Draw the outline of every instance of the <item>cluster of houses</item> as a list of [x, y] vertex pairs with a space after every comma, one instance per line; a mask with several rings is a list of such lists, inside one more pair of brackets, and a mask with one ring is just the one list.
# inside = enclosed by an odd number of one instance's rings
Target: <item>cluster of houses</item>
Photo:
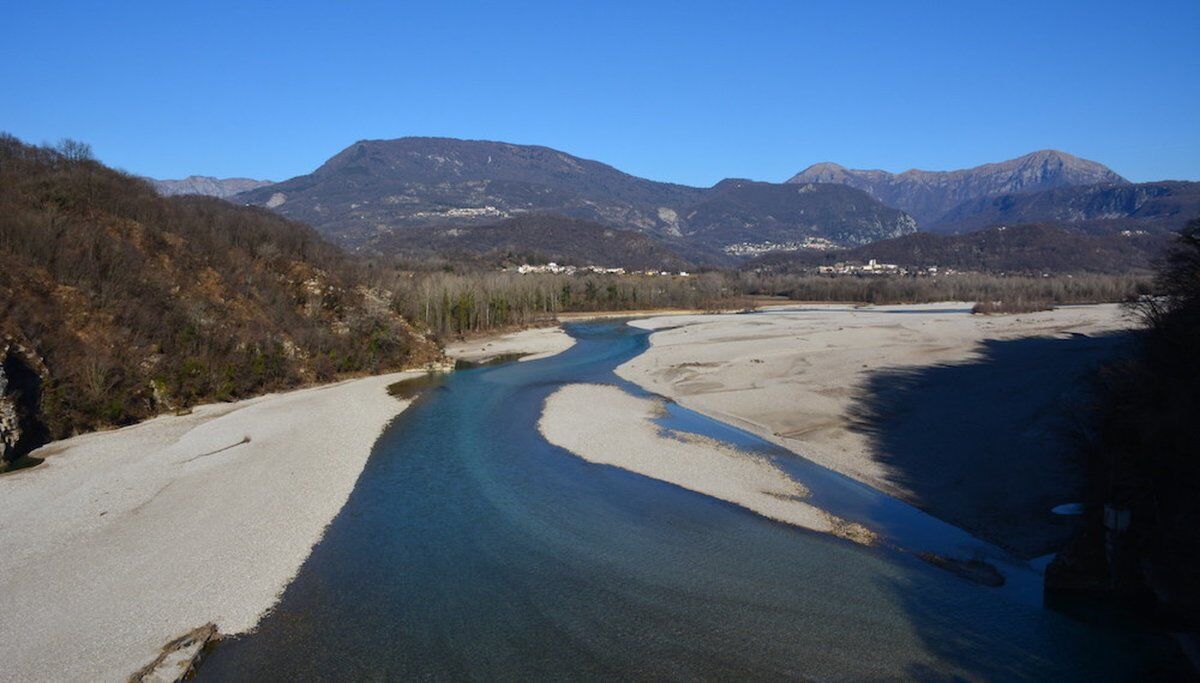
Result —
[[571, 275], [580, 274], [600, 274], [662, 276], [671, 276], [688, 277], [691, 275], [686, 271], [673, 272], [656, 270], [630, 270], [620, 267], [608, 267], [591, 265], [578, 267], [570, 265], [560, 265], [554, 262], [541, 265], [522, 264], [514, 269], [509, 269], [521, 274], [545, 273]]
[[910, 268], [888, 263], [880, 263], [875, 259], [870, 259], [866, 264], [838, 263], [831, 266], [823, 265], [818, 267], [818, 272], [822, 274], [837, 275], [877, 275], [924, 276], [951, 275], [957, 273], [952, 269], [941, 269], [937, 266], [930, 266], [923, 268]]
[[824, 251], [840, 249], [837, 244], [825, 238], [809, 236], [799, 241], [790, 241], [778, 243], [768, 241], [762, 242], [743, 242], [724, 246], [722, 250], [731, 255], [743, 257], [754, 257], [776, 252], [792, 252], [804, 250], [815, 250]]

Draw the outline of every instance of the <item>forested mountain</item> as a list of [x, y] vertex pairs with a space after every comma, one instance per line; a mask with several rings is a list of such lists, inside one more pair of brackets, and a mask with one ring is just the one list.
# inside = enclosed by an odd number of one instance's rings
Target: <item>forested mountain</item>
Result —
[[1178, 232], [1190, 220], [1200, 215], [1200, 182], [1169, 181], [1150, 183], [1066, 187], [1021, 194], [1009, 194], [970, 201], [956, 207], [928, 228], [935, 232], [967, 232], [991, 225], [1027, 223], [1053, 223], [1069, 230], [1097, 234], [1131, 231], [1143, 231], [1157, 234]]
[[588, 220], [541, 214], [524, 214], [492, 224], [479, 225], [412, 227], [381, 235], [368, 242], [368, 249], [409, 259], [440, 257], [456, 260], [476, 261], [489, 266], [502, 266], [553, 262], [581, 266], [591, 265], [642, 270], [647, 269], [678, 271], [693, 267], [688, 260], [670, 250], [658, 240], [637, 232], [612, 228]]
[[0, 137], [0, 454], [7, 459], [45, 440], [105, 426], [119, 425], [203, 401], [225, 400], [347, 374], [401, 369], [441, 358], [438, 347], [391, 310], [389, 294], [371, 288], [359, 267], [309, 228], [256, 208], [238, 207], [212, 197], [161, 197], [149, 183], [95, 163], [85, 145], [70, 142], [55, 149], [29, 146], [6, 134]]
[[543, 147], [439, 138], [360, 141], [330, 159], [313, 173], [238, 195], [234, 200], [268, 207], [286, 216], [307, 222], [342, 244], [359, 246], [381, 234], [414, 227], [482, 225], [527, 213], [556, 214], [641, 233], [696, 249], [719, 249], [738, 242], [791, 241], [818, 234], [839, 243], [856, 244], [911, 230], [903, 215], [858, 192], [799, 191], [787, 186], [729, 180], [707, 189], [656, 182], [625, 174], [611, 167]]
[[218, 178], [210, 176], [201, 176], [193, 175], [180, 180], [147, 178], [159, 193], [165, 196], [186, 195], [204, 195], [222, 198], [230, 197], [238, 193], [273, 184], [271, 181], [242, 178]]
[[1054, 150], [1042, 150], [1012, 160], [953, 171], [935, 171], [911, 170], [896, 174], [880, 170], [864, 170], [848, 169], [833, 163], [818, 163], [800, 172], [786, 182], [793, 183], [834, 183], [862, 189], [889, 206], [903, 210], [915, 217], [922, 229], [943, 221], [945, 214], [963, 202], [998, 195], [1007, 195], [1068, 186], [1104, 184], [1126, 184], [1124, 179], [1103, 165]]
[[870, 259], [911, 268], [939, 267], [993, 273], [1107, 273], [1120, 274], [1150, 271], [1155, 259], [1170, 240], [1169, 235], [1133, 234], [1086, 235], [1049, 225], [1028, 224], [1009, 227], [994, 227], [966, 234], [946, 236], [922, 232], [872, 243], [855, 249], [823, 253], [805, 252], [770, 254], [746, 263], [742, 269], [759, 272], [778, 273], [799, 272], [838, 262], [865, 263]]

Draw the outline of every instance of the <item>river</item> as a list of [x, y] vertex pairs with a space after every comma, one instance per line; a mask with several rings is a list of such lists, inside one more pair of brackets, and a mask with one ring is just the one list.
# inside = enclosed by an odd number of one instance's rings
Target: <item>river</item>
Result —
[[[636, 390], [615, 376], [612, 369], [645, 349], [648, 333], [611, 321], [570, 325], [578, 344], [553, 358], [455, 372], [427, 392], [384, 431], [350, 498], [274, 609], [253, 633], [220, 643], [199, 669], [200, 680], [431, 679], [669, 678], [940, 679], [944, 678], [1110, 680], [1142, 676], [1156, 658], [1157, 639], [1091, 627], [1042, 607], [1031, 569], [1007, 568], [1008, 589], [977, 585], [889, 546], [869, 548], [763, 519], [741, 508], [625, 471], [589, 463], [545, 442], [535, 427], [546, 397], [565, 382], [605, 382]], [[971, 544], [976, 540], [902, 504], [725, 426], [673, 405], [672, 425], [771, 452], [812, 488], [815, 500], [845, 516], [885, 527], [896, 543]]]

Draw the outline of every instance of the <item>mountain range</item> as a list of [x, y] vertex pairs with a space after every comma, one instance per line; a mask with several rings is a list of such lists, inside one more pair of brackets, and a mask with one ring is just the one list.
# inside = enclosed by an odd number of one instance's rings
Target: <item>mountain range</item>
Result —
[[502, 253], [552, 256], [560, 260], [640, 267], [655, 263], [732, 264], [769, 252], [850, 249], [923, 231], [954, 235], [992, 226], [1034, 223], [1083, 234], [1169, 233], [1200, 212], [1200, 183], [1168, 182], [1133, 184], [1102, 164], [1049, 149], [964, 170], [890, 172], [850, 169], [831, 163], [814, 164], [782, 184], [730, 178], [707, 188], [657, 182], [547, 147], [445, 138], [412, 137], [389, 140], [362, 140], [347, 147], [311, 173], [277, 183], [241, 180], [192, 182], [189, 191], [216, 194], [229, 191], [239, 182], [257, 185], [227, 198], [233, 202], [264, 207], [315, 227], [323, 236], [350, 248], [395, 255], [458, 253], [491, 259]]
[[964, 202], [997, 195], [1009, 195], [1063, 187], [1100, 184], [1113, 185], [1128, 184], [1125, 179], [1101, 164], [1054, 150], [1042, 150], [1003, 162], [986, 164], [972, 168], [952, 171], [935, 171], [911, 170], [896, 174], [880, 170], [857, 170], [826, 162], [810, 166], [786, 181], [790, 183], [834, 183], [862, 189], [885, 204], [907, 211], [924, 227], [944, 223], [946, 214]]
[[326, 235], [346, 245], [359, 246], [384, 234], [414, 227], [441, 225], [480, 225], [523, 214], [554, 214], [647, 234], [680, 251], [716, 256], [732, 245], [747, 241], [769, 243], [813, 237], [846, 246], [913, 232], [916, 223], [904, 213], [886, 206], [859, 190], [829, 186], [800, 187], [745, 181], [724, 181], [708, 189], [653, 181], [626, 174], [613, 167], [544, 147], [437, 138], [359, 141], [330, 159], [313, 173], [239, 194], [236, 201], [268, 207], [284, 215], [310, 224]]

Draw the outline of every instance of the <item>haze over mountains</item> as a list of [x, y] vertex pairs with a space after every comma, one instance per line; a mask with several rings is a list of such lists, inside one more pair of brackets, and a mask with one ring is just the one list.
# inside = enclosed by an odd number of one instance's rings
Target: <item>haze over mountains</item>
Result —
[[[945, 234], [964, 233], [995, 225], [1037, 224], [1071, 233], [1102, 235], [1126, 232], [1160, 234], [1176, 230], [1200, 210], [1200, 183], [1172, 182], [1132, 184], [1102, 164], [1048, 149], [1014, 159], [960, 170], [891, 172], [848, 169], [830, 162], [812, 165], [781, 184], [729, 178], [707, 189], [661, 182], [630, 175], [610, 166], [545, 147], [460, 139], [412, 137], [354, 142], [311, 173], [280, 182], [191, 178], [159, 191], [224, 195], [233, 202], [262, 206], [311, 225], [329, 239], [352, 248], [409, 256], [452, 252], [493, 257], [502, 254], [636, 267], [655, 263], [730, 264], [766, 253], [850, 249], [923, 231]], [[250, 188], [230, 196], [239, 183], [253, 183]]]

